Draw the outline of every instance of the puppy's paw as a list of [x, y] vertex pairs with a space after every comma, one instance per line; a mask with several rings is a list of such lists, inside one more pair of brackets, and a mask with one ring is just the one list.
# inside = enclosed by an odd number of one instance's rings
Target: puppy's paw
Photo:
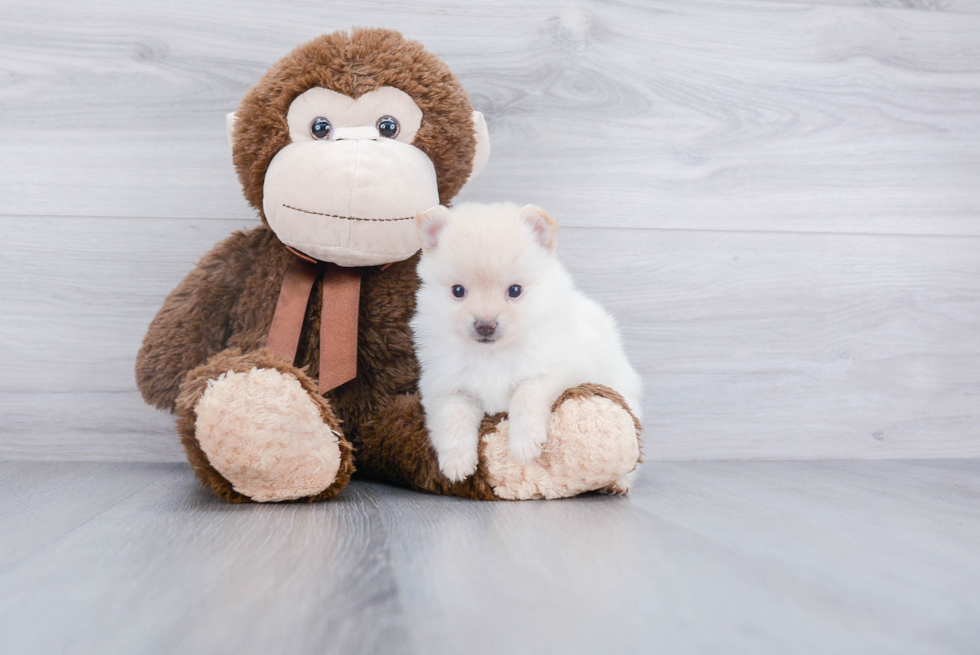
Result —
[[469, 449], [469, 448], [462, 447], [444, 450], [437, 453], [440, 469], [444, 475], [453, 481], [462, 481], [474, 473], [477, 467], [478, 461], [478, 452], [476, 448]]
[[539, 415], [520, 412], [515, 412], [509, 419], [509, 443], [512, 456], [515, 461], [524, 466], [538, 458], [547, 439], [548, 419], [551, 413]]
[[609, 495], [627, 495], [630, 491], [633, 483], [636, 477], [637, 472], [636, 469], [606, 487], [598, 490], [598, 493]]
[[628, 494], [631, 488], [631, 484], [622, 479], [606, 487], [598, 490], [598, 493], [609, 495], [618, 495], [623, 496]]

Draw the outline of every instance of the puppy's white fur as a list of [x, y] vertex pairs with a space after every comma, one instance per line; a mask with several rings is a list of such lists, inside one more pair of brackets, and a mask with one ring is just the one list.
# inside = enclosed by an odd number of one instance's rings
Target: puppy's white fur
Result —
[[[473, 473], [477, 465], [478, 428], [484, 413], [508, 412], [510, 447], [515, 460], [525, 465], [539, 456], [546, 439], [552, 404], [566, 389], [588, 382], [603, 384], [621, 393], [636, 416], [641, 417], [641, 379], [626, 358], [614, 317], [576, 288], [570, 276], [554, 254], [558, 223], [538, 207], [501, 203], [489, 205], [463, 204], [452, 210], [438, 206], [418, 215], [417, 223], [424, 250], [418, 269], [421, 281], [412, 328], [421, 368], [420, 389], [430, 438], [438, 456], [440, 468], [451, 480], [462, 480]], [[497, 325], [490, 336], [477, 333], [479, 319]], [[456, 284], [466, 289], [463, 298], [453, 296]], [[521, 287], [516, 299], [508, 294], [513, 284]], [[628, 490], [630, 478], [616, 483]]]

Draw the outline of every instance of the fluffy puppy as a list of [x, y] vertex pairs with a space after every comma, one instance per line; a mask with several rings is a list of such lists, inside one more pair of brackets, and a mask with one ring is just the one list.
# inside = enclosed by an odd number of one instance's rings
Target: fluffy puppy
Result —
[[[439, 205], [416, 216], [423, 253], [417, 270], [422, 281], [417, 296], [417, 311], [411, 325], [421, 369], [420, 388], [427, 426], [442, 472], [452, 480], [463, 480], [477, 469], [478, 428], [485, 413], [508, 412], [509, 441], [513, 459], [524, 465], [538, 457], [546, 440], [552, 405], [566, 389], [588, 382], [603, 384], [621, 393], [636, 416], [641, 419], [641, 379], [626, 358], [615, 321], [609, 313], [578, 290], [555, 254], [558, 223], [537, 206], [502, 203], [489, 205], [463, 204], [452, 210]], [[628, 490], [629, 478], [617, 484]]]

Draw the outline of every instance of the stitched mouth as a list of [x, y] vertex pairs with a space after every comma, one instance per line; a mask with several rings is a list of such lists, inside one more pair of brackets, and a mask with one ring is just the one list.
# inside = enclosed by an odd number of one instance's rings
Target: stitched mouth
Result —
[[414, 220], [415, 216], [392, 218], [366, 218], [340, 215], [307, 210], [284, 204], [281, 207], [307, 214], [334, 218], [338, 219], [354, 221], [371, 222], [392, 222], [399, 221]]

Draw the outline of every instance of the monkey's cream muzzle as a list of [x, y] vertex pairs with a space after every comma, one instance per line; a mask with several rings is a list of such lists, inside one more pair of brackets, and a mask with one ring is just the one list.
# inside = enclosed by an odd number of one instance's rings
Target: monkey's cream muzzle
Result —
[[[422, 123], [422, 112], [410, 95], [394, 87], [382, 87], [354, 99], [329, 89], [313, 87], [294, 99], [286, 115], [291, 141], [274, 156], [265, 174], [263, 211], [270, 226], [283, 243], [315, 259], [349, 267], [378, 265], [409, 259], [419, 248], [414, 221], [415, 215], [439, 203], [436, 172], [430, 159], [412, 143]], [[472, 112], [477, 146], [470, 178], [478, 173], [489, 156], [489, 137], [482, 113]], [[382, 136], [378, 128], [387, 118], [397, 123], [396, 133]], [[313, 123], [329, 123], [329, 131], [312, 134]], [[228, 114], [229, 140], [234, 138], [235, 114]]]
[[420, 247], [415, 228], [415, 215], [440, 202], [434, 165], [424, 153], [412, 145], [390, 139], [382, 139], [374, 127], [336, 128], [331, 142], [307, 141], [292, 144], [273, 157], [265, 177], [263, 209], [270, 226], [282, 242], [311, 257], [343, 266], [370, 266], [404, 260], [413, 255]]

